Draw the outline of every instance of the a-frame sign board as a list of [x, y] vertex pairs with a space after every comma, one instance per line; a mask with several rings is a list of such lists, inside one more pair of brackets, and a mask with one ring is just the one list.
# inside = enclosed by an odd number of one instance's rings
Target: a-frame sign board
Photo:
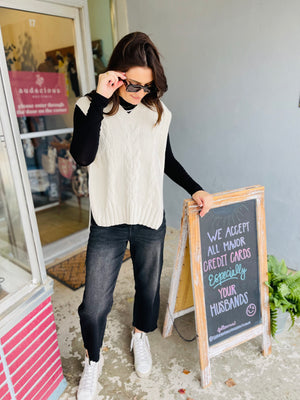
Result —
[[213, 207], [205, 217], [201, 218], [199, 214], [200, 209], [192, 199], [184, 201], [180, 238], [171, 284], [163, 332], [163, 337], [171, 336], [174, 319], [194, 310], [196, 326], [201, 376], [201, 386], [204, 388], [210, 385], [211, 381], [210, 359], [219, 354], [257, 336], [262, 335], [262, 352], [265, 356], [271, 353], [269, 298], [268, 287], [264, 284], [268, 280], [264, 201], [264, 189], [262, 185], [214, 194]]

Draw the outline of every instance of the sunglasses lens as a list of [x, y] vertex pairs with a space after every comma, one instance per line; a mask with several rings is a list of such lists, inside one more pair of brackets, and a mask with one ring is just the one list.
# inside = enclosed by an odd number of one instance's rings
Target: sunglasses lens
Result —
[[127, 83], [126, 86], [126, 91], [129, 92], [137, 92], [143, 89], [145, 93], [150, 93], [152, 91], [152, 87], [150, 86], [135, 85], [130, 83]]
[[142, 88], [140, 87], [135, 85], [129, 84], [126, 88], [127, 91], [130, 92], [137, 92]]

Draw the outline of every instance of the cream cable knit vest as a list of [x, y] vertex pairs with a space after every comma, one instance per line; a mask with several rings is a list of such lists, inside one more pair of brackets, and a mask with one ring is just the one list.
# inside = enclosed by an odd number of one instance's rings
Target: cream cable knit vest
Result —
[[[163, 218], [163, 180], [166, 144], [171, 118], [171, 113], [164, 104], [161, 122], [156, 126], [157, 112], [151, 110], [140, 103], [129, 114], [120, 106], [118, 112], [112, 116], [105, 116], [101, 123], [99, 146], [95, 160], [89, 165], [89, 191], [91, 210], [96, 223], [101, 226], [109, 226], [121, 224], [141, 224], [156, 229], [161, 225]], [[87, 97], [83, 97], [76, 103], [86, 116], [91, 101]], [[110, 105], [104, 109], [105, 113], [110, 109]]]

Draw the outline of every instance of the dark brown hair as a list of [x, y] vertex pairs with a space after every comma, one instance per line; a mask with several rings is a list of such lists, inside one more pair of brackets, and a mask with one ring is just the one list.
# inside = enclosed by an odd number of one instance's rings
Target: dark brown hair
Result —
[[[168, 87], [166, 77], [160, 61], [160, 56], [156, 47], [149, 37], [149, 36], [141, 32], [133, 32], [123, 37], [118, 43], [114, 49], [109, 61], [107, 68], [107, 71], [116, 71], [127, 72], [130, 68], [138, 66], [151, 68], [153, 73], [153, 82], [155, 90], [143, 97], [142, 102], [144, 104], [149, 108], [155, 107], [158, 114], [158, 118], [156, 124], [160, 122], [163, 111], [162, 105], [159, 98], [166, 92]], [[119, 105], [119, 98], [118, 91], [115, 91], [110, 100], [112, 108], [106, 115], [113, 115], [118, 111]]]

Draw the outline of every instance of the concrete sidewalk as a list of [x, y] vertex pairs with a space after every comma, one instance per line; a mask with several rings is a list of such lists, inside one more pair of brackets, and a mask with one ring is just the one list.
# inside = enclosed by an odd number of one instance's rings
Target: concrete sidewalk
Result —
[[[189, 343], [182, 340], [175, 330], [169, 338], [163, 339], [161, 334], [165, 315], [171, 277], [178, 243], [179, 231], [168, 227], [166, 238], [164, 264], [161, 285], [161, 311], [157, 330], [149, 335], [153, 359], [153, 368], [151, 376], [146, 379], [139, 379], [134, 372], [132, 355], [129, 350], [131, 335], [131, 327], [134, 289], [131, 259], [123, 264], [115, 291], [113, 308], [109, 316], [102, 352], [104, 359], [103, 371], [99, 380], [97, 400], [228, 400], [300, 400], [300, 320], [292, 329], [279, 335], [277, 340], [272, 340], [272, 354], [266, 358], [261, 355], [261, 337], [256, 338], [216, 357], [211, 360], [212, 384], [208, 389], [201, 389], [198, 352], [196, 341]], [[73, 291], [55, 280], [54, 287], [53, 304], [64, 373], [68, 386], [60, 400], [75, 400], [82, 367], [84, 353], [77, 310], [82, 298], [83, 288]], [[195, 335], [194, 313], [190, 313], [176, 320], [176, 324], [183, 335], [189, 339]], [[224, 382], [233, 379], [235, 385], [230, 387]], [[179, 393], [179, 389], [184, 389], [185, 393]], [[190, 371], [187, 375], [183, 370]]]

